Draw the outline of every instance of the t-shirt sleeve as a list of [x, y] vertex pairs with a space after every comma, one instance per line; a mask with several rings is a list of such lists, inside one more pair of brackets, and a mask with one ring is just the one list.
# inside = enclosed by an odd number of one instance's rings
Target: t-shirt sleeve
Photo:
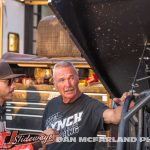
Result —
[[103, 113], [107, 108], [108, 110], [108, 108], [104, 103], [97, 101], [99, 100], [94, 100], [93, 104], [92, 115], [92, 128], [94, 132], [94, 130], [97, 131], [102, 130], [100, 131], [104, 130], [104, 126]]

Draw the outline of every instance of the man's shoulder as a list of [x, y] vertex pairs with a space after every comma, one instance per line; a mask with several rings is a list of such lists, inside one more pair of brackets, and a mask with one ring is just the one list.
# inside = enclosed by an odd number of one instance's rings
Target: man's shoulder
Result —
[[97, 107], [101, 106], [99, 107], [106, 106], [104, 103], [99, 100], [98, 100], [95, 98], [91, 97], [88, 95], [84, 94], [84, 98], [87, 104], [91, 105], [89, 106], [92, 107], [97, 106]]
[[[97, 115], [97, 114], [102, 117], [103, 113], [105, 110], [109, 109], [104, 103], [94, 98], [87, 95], [86, 96], [87, 99], [86, 106], [88, 109], [88, 111], [90, 111], [92, 115], [93, 116]], [[94, 116], [93, 118], [95, 118]]]
[[92, 97], [86, 94], [83, 94], [84, 98], [87, 102], [94, 103], [103, 103], [101, 102], [95, 98]]
[[48, 105], [56, 104], [60, 102], [61, 100], [61, 96], [56, 96], [58, 97], [55, 97], [49, 100], [47, 104]]

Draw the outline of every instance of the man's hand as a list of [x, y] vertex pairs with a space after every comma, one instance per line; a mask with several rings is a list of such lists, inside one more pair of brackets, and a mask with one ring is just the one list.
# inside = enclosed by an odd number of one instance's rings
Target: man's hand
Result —
[[127, 97], [128, 96], [131, 94], [128, 92], [126, 92], [122, 94], [121, 98], [113, 98], [113, 100], [117, 105], [122, 106], [124, 104], [125, 100]]
[[60, 136], [59, 135], [58, 131], [54, 130], [56, 129], [49, 128], [49, 129], [44, 130], [43, 133], [44, 134], [48, 136], [49, 136], [48, 141], [44, 144], [48, 145], [46, 144], [51, 144], [56, 142], [56, 138]]
[[[128, 96], [132, 94], [128, 92], [126, 92], [120, 97], [122, 98], [114, 98], [113, 100], [118, 106], [114, 109], [106, 109], [103, 113], [104, 122], [107, 124], [111, 124], [110, 123], [114, 124], [118, 124], [120, 121], [121, 117], [122, 107], [127, 97]], [[131, 101], [129, 109], [130, 107], [131, 109], [134, 105], [135, 104], [134, 101]], [[140, 95], [138, 94], [134, 94], [136, 97]]]
[[[123, 106], [124, 103], [127, 97], [128, 96], [132, 94], [130, 92], [126, 92], [122, 94], [121, 98], [113, 98], [113, 100], [116, 104], [118, 106]], [[135, 104], [134, 101], [131, 101], [129, 109], [130, 107], [131, 109], [134, 105]], [[134, 96], [137, 97], [140, 95], [136, 93], [135, 92]]]

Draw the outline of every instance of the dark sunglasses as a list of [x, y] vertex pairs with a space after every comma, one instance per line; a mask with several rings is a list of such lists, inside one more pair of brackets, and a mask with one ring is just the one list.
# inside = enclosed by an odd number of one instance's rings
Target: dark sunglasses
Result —
[[13, 79], [8, 79], [7, 81], [7, 85], [10, 86], [12, 85], [15, 80], [12, 78]]
[[3, 81], [8, 85], [6, 86], [11, 86], [15, 80], [13, 78], [11, 79], [5, 80], [0, 80]]

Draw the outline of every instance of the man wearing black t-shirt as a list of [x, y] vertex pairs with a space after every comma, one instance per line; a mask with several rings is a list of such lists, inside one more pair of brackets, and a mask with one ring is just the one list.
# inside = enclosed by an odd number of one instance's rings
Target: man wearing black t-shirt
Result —
[[90, 150], [94, 150], [94, 142], [81, 142], [80, 139], [84, 137], [96, 137], [98, 131], [104, 129], [104, 123], [108, 124], [112, 123], [113, 124], [118, 124], [120, 120], [122, 107], [120, 106], [114, 109], [109, 108], [102, 103], [84, 94], [80, 91], [78, 86], [79, 80], [78, 74], [76, 70], [73, 65], [69, 62], [62, 61], [58, 63], [54, 66], [53, 73], [54, 85], [61, 95], [49, 101], [45, 109], [44, 116], [43, 114], [42, 128], [45, 134], [54, 133], [59, 133], [59, 135], [62, 139], [71, 138], [75, 138], [76, 141], [72, 142], [67, 142], [63, 140], [61, 142], [57, 142], [50, 144], [46, 146], [46, 150], [83, 150], [81, 149]]

